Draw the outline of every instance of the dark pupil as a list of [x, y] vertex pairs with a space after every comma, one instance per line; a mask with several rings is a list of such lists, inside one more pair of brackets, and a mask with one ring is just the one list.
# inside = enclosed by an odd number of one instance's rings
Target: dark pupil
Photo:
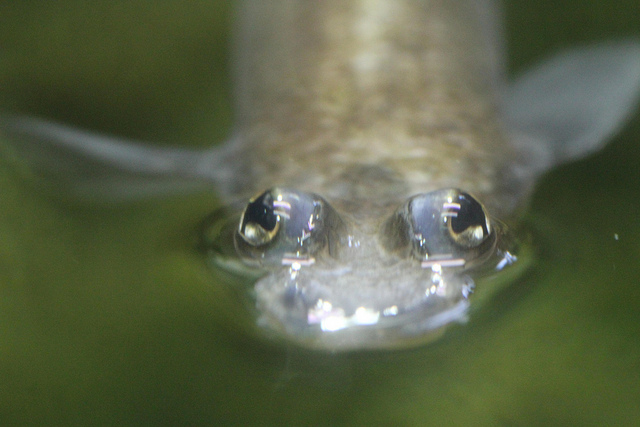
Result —
[[462, 193], [460, 196], [458, 202], [460, 205], [460, 209], [457, 214], [458, 215], [451, 218], [451, 228], [456, 233], [461, 233], [470, 227], [481, 226], [485, 236], [489, 234], [486, 225], [486, 220], [483, 209], [480, 203], [467, 194]]
[[271, 231], [277, 226], [277, 216], [274, 212], [273, 207], [273, 199], [270, 193], [266, 192], [248, 205], [245, 211], [242, 227], [243, 232], [247, 223], [255, 223], [267, 231]]

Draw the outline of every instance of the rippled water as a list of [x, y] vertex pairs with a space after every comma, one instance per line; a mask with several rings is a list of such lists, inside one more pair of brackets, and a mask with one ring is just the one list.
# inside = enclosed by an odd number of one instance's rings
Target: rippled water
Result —
[[[254, 335], [244, 310], [231, 291], [221, 288], [196, 247], [198, 224], [218, 205], [212, 193], [116, 205], [87, 205], [52, 195], [16, 160], [4, 156], [0, 162], [0, 423], [117, 424], [269, 423], [324, 424], [567, 424], [636, 424], [640, 419], [640, 262], [640, 168], [640, 113], [632, 122], [602, 154], [553, 172], [541, 182], [524, 220], [538, 250], [536, 264], [527, 274], [481, 307], [468, 325], [453, 328], [438, 343], [409, 351], [342, 354], [317, 353], [266, 341]], [[3, 108], [41, 114], [111, 132], [169, 143], [202, 144], [221, 139], [230, 124], [225, 68], [228, 7], [200, 5], [187, 7], [180, 2], [111, 4], [71, 2], [69, 11], [53, 5], [0, 2], [0, 101]], [[635, 1], [521, 1], [509, 2], [508, 25], [514, 68], [521, 69], [555, 47], [640, 33], [640, 9]]]

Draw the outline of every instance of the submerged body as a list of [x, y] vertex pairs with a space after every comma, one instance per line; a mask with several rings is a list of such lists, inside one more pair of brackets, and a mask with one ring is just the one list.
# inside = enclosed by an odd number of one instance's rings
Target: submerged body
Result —
[[424, 342], [439, 334], [446, 324], [465, 319], [473, 287], [473, 271], [501, 269], [516, 259], [499, 219], [508, 220], [525, 201], [538, 175], [557, 163], [582, 156], [597, 149], [633, 109], [640, 87], [640, 47], [634, 42], [613, 43], [574, 51], [557, 57], [510, 85], [504, 79], [498, 12], [493, 1], [475, 0], [351, 0], [306, 1], [284, 0], [268, 2], [253, 0], [241, 4], [235, 49], [237, 120], [234, 137], [223, 146], [204, 151], [152, 148], [72, 130], [62, 126], [29, 119], [6, 119], [4, 129], [33, 144], [15, 145], [50, 170], [54, 158], [76, 166], [78, 157], [101, 163], [116, 179], [111, 194], [132, 195], [134, 186], [153, 193], [197, 182], [211, 183], [227, 204], [251, 198], [237, 221], [220, 228], [210, 252], [218, 266], [238, 268], [234, 259], [226, 258], [228, 245], [247, 268], [256, 268], [260, 276], [253, 286], [258, 324], [302, 345], [332, 350], [396, 347]]

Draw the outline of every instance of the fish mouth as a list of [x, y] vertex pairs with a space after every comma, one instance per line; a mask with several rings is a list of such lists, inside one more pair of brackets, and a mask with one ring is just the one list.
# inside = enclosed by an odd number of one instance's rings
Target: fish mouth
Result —
[[322, 268], [317, 266], [293, 264], [258, 280], [254, 287], [259, 325], [288, 340], [292, 340], [306, 347], [336, 350], [396, 348], [425, 343], [439, 336], [448, 324], [467, 321], [468, 298], [473, 290], [473, 281], [461, 268], [444, 267], [440, 264], [429, 264], [421, 268], [410, 262], [395, 262], [394, 264], [365, 269], [355, 265], [342, 267]]

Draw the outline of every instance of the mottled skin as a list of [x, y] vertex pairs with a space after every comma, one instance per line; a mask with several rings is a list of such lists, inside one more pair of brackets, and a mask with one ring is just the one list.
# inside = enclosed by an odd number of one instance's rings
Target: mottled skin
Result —
[[514, 207], [507, 191], [496, 194], [495, 187], [503, 183], [510, 171], [503, 169], [513, 157], [497, 117], [499, 107], [496, 88], [501, 82], [500, 53], [492, 42], [497, 39], [496, 30], [487, 26], [490, 20], [477, 18], [494, 12], [491, 2], [438, 0], [378, 1], [374, 0], [305, 2], [289, 1], [272, 2], [248, 1], [240, 10], [240, 29], [236, 47], [238, 148], [242, 155], [242, 193], [252, 194], [271, 186], [290, 186], [320, 194], [327, 198], [355, 201], [364, 205], [389, 201], [397, 204], [410, 195], [448, 187], [463, 188], [484, 201], [491, 211], [503, 217]]

